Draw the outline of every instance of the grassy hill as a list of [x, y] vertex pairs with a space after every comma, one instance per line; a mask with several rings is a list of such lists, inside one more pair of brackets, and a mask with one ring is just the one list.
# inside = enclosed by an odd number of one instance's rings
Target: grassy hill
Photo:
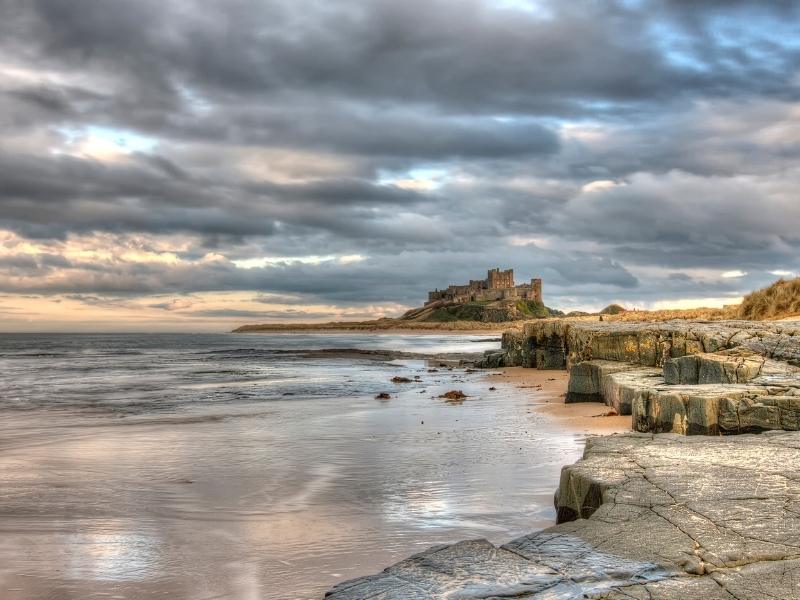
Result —
[[739, 308], [739, 317], [744, 319], [753, 320], [778, 319], [800, 315], [800, 277], [789, 280], [780, 279], [768, 287], [752, 292], [745, 297]]
[[498, 301], [471, 302], [462, 304], [452, 303], [435, 303], [425, 307], [413, 309], [407, 312], [401, 317], [401, 321], [416, 322], [443, 323], [461, 321], [466, 321], [490, 323], [498, 323], [539, 318], [544, 318], [561, 315], [560, 311], [556, 311], [548, 308], [542, 303], [524, 300], [502, 300]]
[[792, 317], [800, 317], [800, 277], [789, 280], [780, 279], [768, 287], [752, 292], [745, 297], [740, 305], [732, 305], [721, 308], [701, 308], [674, 310], [642, 311], [633, 310], [605, 316], [604, 320], [619, 321], [660, 321], [676, 319], [726, 320], [731, 319], [756, 320], [777, 320]]

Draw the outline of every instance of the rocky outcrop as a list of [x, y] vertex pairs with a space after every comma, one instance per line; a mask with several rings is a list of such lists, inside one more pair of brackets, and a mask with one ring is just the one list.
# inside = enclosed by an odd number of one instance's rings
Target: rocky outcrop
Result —
[[680, 320], [654, 323], [644, 322], [618, 322], [574, 321], [566, 319], [546, 319], [525, 324], [519, 341], [515, 337], [513, 343], [523, 346], [521, 352], [509, 354], [506, 366], [521, 366], [548, 369], [564, 369], [582, 361], [598, 359], [632, 363], [645, 366], [662, 367], [666, 361], [672, 358], [737, 348], [756, 355], [800, 366], [800, 326], [797, 322], [699, 321]]
[[457, 301], [443, 300], [431, 302], [422, 307], [408, 310], [399, 320], [405, 322], [444, 322], [463, 321], [493, 323], [504, 323], [512, 321], [547, 318], [560, 313], [548, 308], [540, 302], [518, 298], [511, 299], [497, 299], [493, 301]]
[[800, 356], [800, 328], [767, 323], [674, 321], [666, 323], [610, 323], [549, 320], [527, 325], [522, 332], [504, 335], [502, 342], [503, 352], [484, 356], [483, 365], [500, 366], [519, 365], [541, 368], [569, 368], [570, 374], [566, 402], [603, 401], [621, 415], [632, 415], [632, 429], [643, 432], [669, 432], [691, 435], [735, 434], [773, 430], [796, 430], [800, 428], [800, 367], [795, 366]]
[[633, 427], [636, 431], [670, 432], [688, 435], [724, 435], [775, 430], [787, 430], [792, 431], [800, 429], [800, 396], [790, 395], [769, 395], [766, 389], [743, 386], [679, 386], [675, 388], [663, 387], [641, 391], [635, 398], [632, 409]]
[[[701, 355], [669, 360], [661, 369], [611, 361], [584, 361], [571, 367], [566, 402], [603, 401], [620, 414], [632, 416], [632, 429], [643, 432], [670, 432], [688, 435], [713, 435], [755, 432], [775, 429], [800, 430], [800, 369], [780, 362], [757, 358], [750, 364], [728, 361], [728, 355]], [[688, 363], [692, 366], [686, 379], [697, 382], [698, 373], [702, 373], [703, 384], [670, 384], [666, 374], [674, 363], [679, 363], [682, 377], [688, 372], [682, 365]], [[759, 374], [753, 378], [757, 366]]]
[[800, 464], [800, 433], [775, 432], [757, 436], [717, 437], [688, 437], [673, 435], [629, 434], [589, 439], [583, 460], [564, 469], [556, 500], [560, 524], [497, 547], [481, 539], [436, 547], [389, 567], [382, 573], [340, 584], [325, 596], [330, 600], [495, 599], [499, 598], [649, 600], [797, 598], [800, 584], [800, 482], [795, 465]]

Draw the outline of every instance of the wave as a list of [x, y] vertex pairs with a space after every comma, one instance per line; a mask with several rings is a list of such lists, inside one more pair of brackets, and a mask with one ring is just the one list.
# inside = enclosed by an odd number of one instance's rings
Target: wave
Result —
[[235, 419], [257, 418], [274, 414], [274, 411], [259, 411], [250, 413], [236, 413], [183, 416], [133, 417], [122, 417], [113, 421], [73, 423], [61, 425], [54, 425], [52, 428], [79, 429], [102, 428], [124, 426], [163, 425], [184, 425], [220, 422]]

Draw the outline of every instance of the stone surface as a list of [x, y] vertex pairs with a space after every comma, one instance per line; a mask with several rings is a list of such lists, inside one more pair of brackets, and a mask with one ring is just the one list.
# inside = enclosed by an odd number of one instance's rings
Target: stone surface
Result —
[[483, 360], [485, 366], [506, 366], [519, 365], [541, 368], [569, 368], [570, 376], [566, 402], [601, 401], [623, 415], [631, 414], [633, 429], [643, 432], [671, 432], [692, 435], [734, 434], [779, 429], [797, 430], [800, 425], [800, 331], [796, 324], [726, 321], [717, 322], [677, 321], [654, 323], [572, 321], [548, 320], [527, 324], [522, 332], [503, 335], [503, 354], [493, 353]]
[[670, 358], [737, 348], [764, 357], [800, 366], [800, 322], [709, 321], [678, 320], [663, 322], [622, 322], [574, 321], [566, 319], [545, 319], [525, 324], [520, 344], [527, 345], [528, 364], [509, 362], [506, 366], [529, 366], [539, 368], [567, 368], [579, 362], [600, 359], [634, 363], [645, 366], [660, 367]]
[[669, 432], [687, 435], [712, 435], [745, 433], [776, 429], [793, 430], [800, 428], [800, 369], [771, 361], [759, 361], [764, 367], [765, 373], [752, 379], [746, 384], [691, 384], [670, 385], [659, 369], [618, 362], [598, 360], [581, 362], [571, 367], [567, 401], [602, 401], [622, 415], [632, 414], [632, 429], [642, 432]]
[[[758, 358], [749, 363], [729, 362], [729, 355], [702, 354], [696, 361], [694, 356], [667, 361], [663, 367], [666, 376], [670, 367], [677, 364], [684, 375], [672, 377], [672, 381], [682, 381], [686, 373], [685, 364], [694, 365], [693, 374], [705, 370], [715, 374], [704, 379], [723, 382], [696, 384], [673, 384], [656, 368], [606, 360], [586, 361], [572, 365], [566, 402], [585, 401], [601, 401], [614, 408], [620, 415], [632, 414], [632, 429], [643, 432], [670, 432], [691, 435], [735, 434], [776, 429], [797, 430], [800, 425], [800, 369], [784, 363]], [[741, 379], [749, 383], [724, 383]], [[715, 365], [713, 369], [704, 368], [703, 363]], [[690, 380], [698, 379], [695, 374]]]
[[591, 401], [604, 402], [615, 409], [619, 414], [626, 415], [631, 414], [633, 400], [637, 392], [663, 382], [662, 374], [660, 369], [607, 360], [583, 361], [571, 366], [566, 403]]
[[601, 598], [611, 600], [645, 599], [650, 600], [800, 598], [800, 432], [776, 432], [732, 437], [690, 437], [667, 434], [627, 434], [589, 439], [583, 460], [564, 469], [556, 501], [560, 524], [522, 537], [498, 548], [480, 539], [434, 548], [391, 566], [382, 573], [340, 584], [325, 596], [331, 600], [480, 599], [518, 598], [553, 599]]
[[480, 368], [501, 368], [506, 365], [508, 355], [506, 352], [490, 351], [486, 351], [482, 358], [475, 365]]
[[687, 435], [726, 435], [775, 430], [800, 430], [800, 396], [773, 396], [765, 394], [763, 389], [745, 388], [739, 387], [729, 390], [713, 386], [708, 390], [703, 390], [698, 387], [675, 390], [663, 388], [646, 390], [636, 395], [633, 407], [633, 429], [643, 432], [669, 432]]
[[503, 332], [501, 345], [507, 358], [503, 360], [510, 365], [527, 366], [530, 364], [529, 345], [525, 343], [525, 339], [521, 331]]
[[766, 359], [751, 353], [732, 350], [715, 353], [704, 353], [668, 359], [664, 364], [664, 377], [667, 384], [723, 384], [746, 383], [759, 376]]

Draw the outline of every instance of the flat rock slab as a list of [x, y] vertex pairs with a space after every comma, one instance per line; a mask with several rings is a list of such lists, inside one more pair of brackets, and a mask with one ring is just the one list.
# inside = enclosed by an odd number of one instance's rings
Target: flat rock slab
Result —
[[614, 408], [621, 415], [632, 415], [632, 428], [637, 431], [657, 433], [670, 432], [692, 435], [711, 435], [748, 433], [775, 429], [800, 430], [800, 369], [786, 363], [760, 357], [735, 357], [725, 354], [701, 354], [667, 360], [662, 369], [615, 361], [601, 360], [584, 361], [571, 366], [566, 402], [601, 401]]
[[773, 432], [731, 437], [689, 437], [671, 434], [626, 434], [589, 439], [583, 459], [564, 469], [556, 501], [561, 524], [497, 547], [482, 539], [433, 548], [390, 567], [381, 573], [339, 584], [325, 596], [331, 600], [483, 599], [518, 598], [557, 599], [589, 598], [654, 600], [800, 598], [800, 432]]
[[796, 430], [800, 428], [800, 328], [797, 323], [779, 323], [735, 321], [597, 322], [552, 319], [526, 324], [521, 332], [503, 335], [503, 353], [492, 353], [492, 363], [540, 368], [567, 368], [571, 373], [565, 402], [603, 401], [622, 415], [632, 414], [632, 429], [643, 432], [672, 432], [693, 435], [737, 434], [770, 430]]
[[739, 348], [760, 356], [800, 366], [800, 322], [715, 321], [677, 320], [662, 322], [608, 322], [574, 321], [566, 319], [546, 319], [526, 324], [521, 332], [503, 336], [503, 348], [506, 353], [505, 366], [523, 366], [549, 369], [568, 368], [579, 362], [600, 359], [634, 363], [642, 366], [661, 367], [667, 359], [688, 355], [718, 352], [722, 350]]
[[637, 392], [650, 389], [664, 384], [662, 370], [654, 367], [644, 367], [629, 363], [604, 360], [595, 360], [576, 363], [570, 370], [566, 403], [595, 401], [604, 402], [616, 410], [619, 415], [632, 415], [632, 405]]

